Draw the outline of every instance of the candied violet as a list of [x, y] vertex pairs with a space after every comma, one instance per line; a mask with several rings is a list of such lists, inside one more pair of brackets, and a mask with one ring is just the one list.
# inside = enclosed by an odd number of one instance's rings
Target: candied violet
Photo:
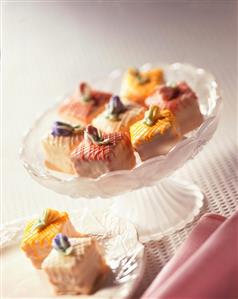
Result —
[[127, 110], [125, 105], [122, 102], [119, 96], [112, 96], [107, 106], [107, 110], [108, 114], [107, 117], [111, 119], [118, 119], [118, 115], [121, 113], [125, 112]]
[[54, 137], [59, 136], [71, 136], [71, 135], [80, 131], [84, 128], [79, 125], [75, 126], [70, 126], [72, 125], [63, 122], [57, 121], [53, 124], [51, 135], [52, 134]]
[[68, 237], [60, 233], [61, 234], [57, 234], [55, 238], [53, 240], [52, 244], [53, 248], [60, 252], [64, 253], [65, 254], [69, 254], [70, 252], [71, 245], [68, 239]]
[[73, 127], [70, 125], [59, 121], [55, 121], [53, 125], [51, 134], [54, 136], [70, 136], [73, 132]]

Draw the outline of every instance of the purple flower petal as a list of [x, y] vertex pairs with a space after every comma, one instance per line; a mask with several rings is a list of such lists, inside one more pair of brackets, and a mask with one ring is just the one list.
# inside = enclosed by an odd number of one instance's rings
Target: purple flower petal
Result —
[[125, 111], [126, 109], [125, 105], [121, 101], [119, 96], [112, 96], [107, 106], [108, 113], [110, 114], [117, 115]]
[[72, 135], [72, 134], [74, 130], [73, 126], [72, 126], [68, 124], [63, 122], [57, 121], [58, 122], [54, 122], [52, 129], [52, 130], [51, 134], [55, 137], [56, 136], [68, 136]]

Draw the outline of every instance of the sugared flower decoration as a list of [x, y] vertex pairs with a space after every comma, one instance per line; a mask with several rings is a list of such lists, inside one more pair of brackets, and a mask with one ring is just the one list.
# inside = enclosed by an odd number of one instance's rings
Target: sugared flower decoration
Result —
[[121, 101], [119, 96], [112, 96], [108, 104], [107, 105], [107, 118], [109, 118], [111, 120], [119, 120], [119, 115], [127, 110], [125, 105]]
[[84, 135], [85, 139], [95, 144], [101, 145], [105, 145], [110, 143], [110, 140], [108, 138], [104, 139], [102, 135], [102, 132], [93, 126], [92, 125], [88, 125], [85, 130]]
[[72, 253], [73, 248], [70, 243], [67, 236], [64, 235], [60, 233], [61, 234], [57, 234], [55, 238], [53, 239], [52, 244], [53, 248], [59, 252], [64, 255], [68, 255]]
[[159, 95], [161, 96], [162, 100], [167, 101], [178, 99], [183, 100], [181, 101], [188, 99], [197, 99], [197, 96], [193, 90], [189, 87], [187, 83], [182, 81], [183, 82], [168, 84], [170, 85], [165, 85], [161, 86], [158, 90]]
[[168, 86], [168, 85], [161, 86], [159, 89], [159, 94], [162, 96], [163, 100], [168, 101], [172, 100], [180, 95], [180, 91], [178, 87], [174, 84], [172, 84]]
[[79, 125], [75, 126], [73, 126], [69, 124], [63, 122], [57, 121], [53, 124], [51, 135], [52, 134], [54, 136], [70, 136], [74, 134], [76, 134], [83, 130], [83, 127]]
[[130, 72], [133, 76], [135, 76], [138, 81], [139, 84], [145, 84], [149, 82], [150, 81], [149, 77], [148, 77], [140, 72], [140, 70], [136, 68], [132, 68], [131, 67]]
[[92, 96], [92, 92], [91, 88], [88, 83], [83, 82], [79, 85], [80, 95], [81, 93], [81, 98], [83, 102], [87, 103], [93, 100]]
[[160, 110], [159, 106], [155, 105], [152, 105], [148, 108], [150, 109], [146, 111], [144, 116], [143, 123], [144, 123], [149, 126], [151, 126], [155, 124], [157, 120], [161, 117]]
[[36, 221], [32, 228], [32, 230], [38, 229], [37, 230], [41, 229], [57, 220], [58, 218], [58, 217], [54, 212], [54, 211], [48, 208], [44, 210], [40, 218], [37, 220]]

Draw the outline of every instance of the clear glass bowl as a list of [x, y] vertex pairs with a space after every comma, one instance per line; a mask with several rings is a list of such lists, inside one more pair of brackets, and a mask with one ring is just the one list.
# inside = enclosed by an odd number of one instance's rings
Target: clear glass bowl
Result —
[[[83, 197], [87, 198], [100, 197], [106, 198], [114, 196], [146, 186], [151, 186], [157, 183], [163, 178], [170, 175], [177, 169], [184, 165], [185, 162], [194, 157], [211, 138], [217, 127], [219, 113], [221, 106], [221, 98], [219, 92], [217, 83], [212, 75], [203, 69], [194, 67], [188, 64], [176, 63], [170, 65], [146, 64], [141, 67], [143, 70], [158, 66], [164, 69], [167, 82], [186, 81], [195, 91], [198, 95], [201, 111], [204, 116], [204, 121], [200, 127], [186, 135], [184, 139], [179, 142], [165, 155], [152, 158], [144, 162], [138, 161], [136, 166], [131, 170], [125, 170], [110, 172], [103, 175], [95, 179], [67, 175], [48, 170], [44, 165], [44, 156], [43, 151], [40, 145], [42, 137], [50, 130], [53, 121], [58, 120], [57, 111], [58, 103], [43, 113], [35, 122], [24, 137], [20, 155], [26, 169], [33, 178], [42, 185], [59, 193], [75, 197]], [[100, 89], [110, 91], [119, 94], [121, 81], [124, 70], [116, 70], [107, 76], [98, 79], [91, 82], [94, 87]]]

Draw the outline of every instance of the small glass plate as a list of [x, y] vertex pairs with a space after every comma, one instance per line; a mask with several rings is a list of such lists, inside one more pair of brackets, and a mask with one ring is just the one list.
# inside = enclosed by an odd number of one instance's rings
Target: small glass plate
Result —
[[[80, 212], [74, 212], [70, 213], [70, 218], [77, 230], [90, 235], [98, 240], [104, 250], [105, 258], [112, 271], [111, 277], [108, 278], [103, 288], [102, 288], [95, 293], [89, 296], [67, 296], [67, 298], [93, 298], [113, 299], [126, 298], [134, 291], [143, 275], [144, 267], [144, 247], [138, 240], [136, 231], [133, 225], [129, 222], [121, 219], [106, 212], [95, 210], [81, 209]], [[56, 298], [66, 298], [65, 296], [57, 296], [53, 294], [52, 289], [43, 271], [37, 270], [32, 266], [31, 262], [19, 249], [20, 242], [27, 219], [20, 219], [4, 226], [1, 230], [1, 237], [0, 241], [3, 276], [3, 285], [2, 294], [4, 298]]]

